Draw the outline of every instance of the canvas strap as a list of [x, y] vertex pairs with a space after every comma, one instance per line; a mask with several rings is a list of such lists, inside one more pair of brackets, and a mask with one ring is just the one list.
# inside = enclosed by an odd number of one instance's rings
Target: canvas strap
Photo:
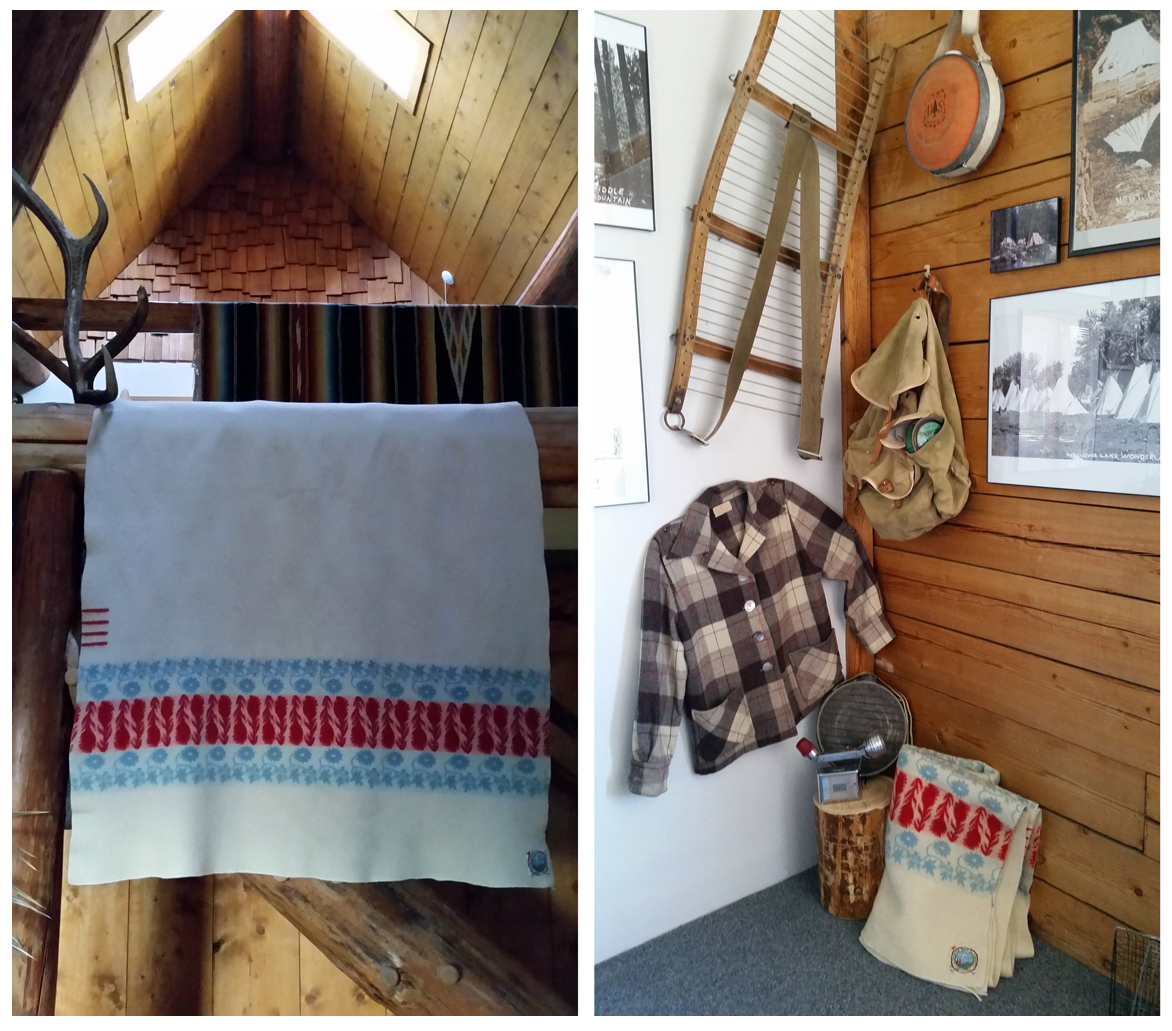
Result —
[[732, 352], [721, 411], [714, 428], [704, 437], [682, 430], [698, 442], [706, 445], [720, 428], [731, 409], [747, 366], [777, 262], [778, 255], [799, 180], [803, 189], [799, 217], [803, 350], [803, 400], [808, 376], [817, 381], [819, 357], [818, 317], [821, 293], [819, 262], [820, 188], [817, 150], [811, 134], [812, 115], [796, 105], [791, 117], [769, 222], [758, 266]]

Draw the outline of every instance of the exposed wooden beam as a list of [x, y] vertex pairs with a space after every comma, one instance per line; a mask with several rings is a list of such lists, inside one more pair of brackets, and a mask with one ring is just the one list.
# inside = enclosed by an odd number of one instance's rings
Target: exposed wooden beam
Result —
[[407, 1015], [434, 1014], [557, 1015], [575, 1012], [569, 1004], [481, 933], [423, 881], [360, 884], [248, 875], [246, 880], [319, 949], [369, 995], [395, 1013]]
[[[86, 444], [94, 408], [88, 405], [62, 404], [28, 404], [13, 407], [13, 475], [15, 484], [26, 470], [37, 468], [65, 469], [80, 477], [84, 477]], [[527, 408], [525, 412], [532, 426], [537, 447], [544, 503], [547, 508], [577, 508], [577, 407]]]
[[[28, 853], [28, 862], [13, 857], [13, 885], [42, 906], [47, 916], [13, 905], [13, 934], [33, 958], [13, 953], [13, 1015], [53, 1015], [55, 1010], [58, 937], [61, 895], [69, 715], [65, 702], [65, 641], [74, 614], [80, 522], [79, 497], [73, 477], [60, 471], [40, 470], [24, 475], [16, 502], [13, 599], [13, 711], [12, 766], [13, 844]], [[37, 812], [45, 815], [16, 816], [16, 812]]]
[[258, 10], [251, 12], [251, 40], [250, 153], [256, 161], [267, 166], [282, 161], [288, 147], [289, 112], [292, 101], [292, 92], [289, 87], [292, 62], [294, 11]]
[[[40, 167], [53, 132], [80, 77], [91, 47], [100, 34], [108, 11], [65, 11], [13, 10], [12, 15], [12, 167], [30, 184]], [[20, 210], [19, 202], [13, 198], [13, 221]]]
[[517, 299], [517, 304], [532, 305], [576, 305], [578, 298], [578, 243], [577, 224], [578, 214], [576, 209], [566, 226], [528, 284]]
[[22, 394], [45, 381], [49, 375], [49, 370], [20, 347], [14, 347], [12, 352], [13, 358], [13, 390]]
[[[53, 298], [12, 298], [12, 321], [27, 331], [62, 331], [65, 300]], [[151, 301], [147, 318], [140, 331], [145, 333], [180, 332], [194, 332], [197, 326], [199, 305], [191, 303], [169, 303]], [[116, 332], [126, 325], [136, 308], [135, 302], [96, 299], [82, 301], [81, 330]]]

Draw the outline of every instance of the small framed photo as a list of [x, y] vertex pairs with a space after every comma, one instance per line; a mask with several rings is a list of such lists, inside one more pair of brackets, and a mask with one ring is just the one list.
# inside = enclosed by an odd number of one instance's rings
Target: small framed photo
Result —
[[595, 122], [594, 195], [594, 223], [652, 231], [655, 227], [646, 29], [642, 26], [596, 12], [593, 62]]
[[995, 210], [990, 217], [990, 272], [997, 273], [1056, 263], [1058, 259], [1059, 229], [1059, 197], [1047, 199]]
[[988, 449], [988, 480], [992, 483], [1155, 496], [1160, 495], [1160, 279], [1152, 276], [993, 299], [990, 303]]
[[595, 507], [649, 502], [644, 401], [643, 397], [635, 263], [629, 260], [595, 257], [594, 262], [595, 308], [592, 371], [595, 378], [593, 488]]
[[1157, 243], [1160, 235], [1160, 11], [1075, 11], [1074, 36], [1070, 226], [1068, 254], [1074, 256]]

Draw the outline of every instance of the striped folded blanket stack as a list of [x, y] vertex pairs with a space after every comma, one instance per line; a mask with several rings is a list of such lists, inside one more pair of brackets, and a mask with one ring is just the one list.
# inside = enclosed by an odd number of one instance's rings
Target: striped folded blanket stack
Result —
[[1032, 957], [1034, 950], [1027, 923], [1033, 875], [1041, 832], [1041, 810], [1036, 804], [999, 787], [1000, 773], [986, 764], [908, 745], [901, 748], [886, 831], [886, 868], [870, 916], [859, 938], [863, 946], [880, 960], [921, 978], [982, 996], [1003, 977], [1012, 977], [1016, 959]]

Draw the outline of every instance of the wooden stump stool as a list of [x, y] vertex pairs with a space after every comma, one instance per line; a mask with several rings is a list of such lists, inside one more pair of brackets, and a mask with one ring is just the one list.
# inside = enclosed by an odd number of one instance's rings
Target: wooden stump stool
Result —
[[820, 897], [821, 904], [833, 915], [845, 919], [864, 919], [869, 915], [883, 873], [887, 808], [891, 800], [893, 781], [890, 777], [875, 777], [863, 784], [860, 798], [850, 801], [819, 803], [815, 797], [815, 809]]

